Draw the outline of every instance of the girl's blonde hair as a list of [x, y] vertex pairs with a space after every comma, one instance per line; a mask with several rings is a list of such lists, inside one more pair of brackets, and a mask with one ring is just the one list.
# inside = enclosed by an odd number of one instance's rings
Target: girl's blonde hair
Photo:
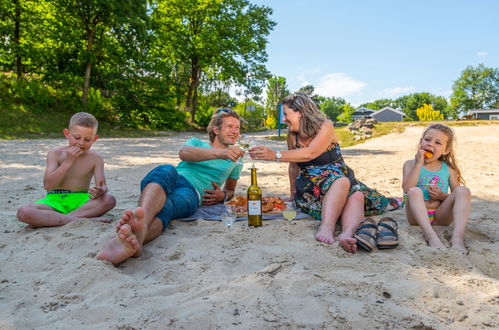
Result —
[[284, 98], [282, 103], [290, 108], [296, 112], [300, 112], [302, 116], [300, 122], [300, 134], [307, 138], [312, 138], [316, 136], [319, 131], [322, 124], [326, 118], [324, 114], [319, 110], [317, 106], [311, 98], [307, 94], [303, 93], [294, 93]]
[[458, 182], [464, 185], [465, 182], [462, 176], [456, 160], [453, 147], [456, 142], [455, 134], [453, 129], [446, 125], [442, 124], [432, 124], [427, 127], [424, 131], [420, 140], [420, 144], [426, 134], [429, 130], [434, 129], [439, 131], [446, 135], [448, 138], [446, 149], [450, 151], [445, 155], [441, 155], [439, 160], [446, 162], [449, 167], [453, 169], [456, 173]]

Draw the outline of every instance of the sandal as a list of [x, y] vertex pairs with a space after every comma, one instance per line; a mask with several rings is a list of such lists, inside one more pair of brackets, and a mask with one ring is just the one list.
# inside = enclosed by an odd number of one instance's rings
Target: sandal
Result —
[[357, 241], [356, 244], [370, 253], [376, 246], [376, 239], [378, 231], [376, 224], [376, 221], [371, 218], [366, 218], [361, 223], [358, 228], [354, 237]]
[[386, 217], [379, 220], [377, 230], [378, 228], [377, 241], [377, 247], [381, 249], [389, 249], [397, 247], [399, 245], [398, 234], [397, 232], [398, 226], [396, 222], [392, 217]]

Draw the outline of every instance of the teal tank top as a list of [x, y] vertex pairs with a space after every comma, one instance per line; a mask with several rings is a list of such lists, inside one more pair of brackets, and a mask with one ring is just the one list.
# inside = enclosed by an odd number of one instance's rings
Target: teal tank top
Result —
[[435, 172], [429, 171], [422, 165], [417, 186], [421, 188], [423, 192], [425, 200], [430, 200], [429, 192], [427, 186], [431, 185], [439, 187], [443, 191], [441, 192], [447, 193], [449, 188], [449, 182], [450, 174], [448, 166], [445, 162], [443, 162], [440, 170]]

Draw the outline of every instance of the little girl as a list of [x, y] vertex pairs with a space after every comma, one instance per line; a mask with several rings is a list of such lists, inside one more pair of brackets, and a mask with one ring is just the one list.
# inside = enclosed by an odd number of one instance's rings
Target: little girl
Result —
[[[442, 124], [432, 124], [426, 128], [420, 140], [416, 154], [414, 159], [408, 160], [404, 163], [402, 188], [407, 196], [406, 212], [408, 220], [411, 225], [418, 225], [422, 228], [425, 238], [431, 247], [445, 248], [431, 225], [448, 225], [454, 220], [454, 229], [451, 241], [452, 247], [463, 253], [467, 253], [464, 243], [464, 233], [471, 208], [471, 194], [469, 189], [462, 185], [464, 181], [457, 166], [453, 150], [454, 132], [450, 127]], [[448, 192], [449, 185], [451, 193]]]

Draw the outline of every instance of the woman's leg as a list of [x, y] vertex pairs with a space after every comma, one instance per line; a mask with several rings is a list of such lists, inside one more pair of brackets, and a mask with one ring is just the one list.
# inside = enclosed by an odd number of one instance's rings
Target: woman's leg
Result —
[[342, 213], [341, 218], [342, 231], [340, 235], [336, 238], [339, 242], [342, 247], [348, 252], [356, 253], [357, 248], [356, 241], [353, 237], [359, 225], [364, 217], [364, 196], [362, 192], [358, 191], [348, 197]]
[[461, 186], [455, 189], [442, 203], [436, 210], [435, 219], [435, 225], [449, 225], [453, 220], [454, 224], [454, 228], [451, 241], [452, 247], [464, 253], [467, 253], [464, 243], [464, 234], [469, 217], [469, 214], [471, 210], [471, 192], [467, 187]]
[[345, 205], [350, 187], [349, 179], [345, 177], [342, 177], [335, 180], [331, 185], [322, 202], [321, 216], [322, 218], [319, 229], [315, 237], [319, 241], [329, 244], [333, 243], [335, 241], [334, 236], [334, 231], [336, 223], [342, 212]]
[[425, 239], [428, 241], [429, 246], [439, 248], [445, 248], [445, 247], [438, 237], [431, 224], [428, 215], [426, 205], [425, 205], [423, 193], [421, 189], [417, 187], [411, 187], [407, 193], [406, 213], [408, 218], [409, 223], [412, 225], [418, 225], [422, 228]]

